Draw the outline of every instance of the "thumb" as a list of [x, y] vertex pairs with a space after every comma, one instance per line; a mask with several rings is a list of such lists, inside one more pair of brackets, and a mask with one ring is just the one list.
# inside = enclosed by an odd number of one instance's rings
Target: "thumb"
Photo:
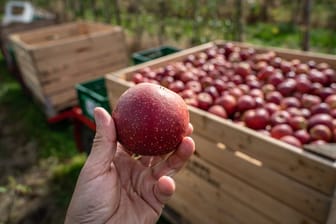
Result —
[[104, 108], [98, 107], [94, 111], [95, 120], [96, 124], [96, 134], [94, 139], [92, 148], [89, 156], [87, 160], [88, 164], [93, 165], [100, 170], [110, 169], [110, 165], [113, 160], [116, 150], [117, 146], [116, 135], [116, 131], [113, 119], [107, 111]]

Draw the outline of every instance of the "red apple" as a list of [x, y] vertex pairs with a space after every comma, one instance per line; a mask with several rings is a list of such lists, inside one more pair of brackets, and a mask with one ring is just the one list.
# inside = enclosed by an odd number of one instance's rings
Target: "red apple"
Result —
[[311, 115], [311, 114], [310, 110], [306, 108], [302, 108], [301, 111], [302, 116], [306, 118], [306, 119], [310, 117]]
[[249, 93], [250, 89], [250, 87], [248, 85], [244, 84], [240, 84], [239, 83], [238, 88], [242, 90], [243, 93], [245, 94]]
[[223, 107], [220, 105], [215, 105], [211, 106], [208, 110], [208, 112], [209, 112], [223, 118], [227, 118], [227, 114], [224, 108], [225, 107]]
[[315, 105], [321, 103], [321, 101], [320, 97], [314, 95], [308, 94], [304, 94], [301, 99], [301, 105], [306, 108], [310, 108]]
[[296, 83], [295, 79], [289, 78], [285, 80], [277, 86], [277, 90], [284, 96], [288, 96], [292, 94], [295, 91], [296, 87]]
[[333, 130], [333, 118], [328, 114], [316, 114], [312, 116], [308, 119], [308, 129], [312, 128], [314, 126], [321, 124], [326, 126], [331, 130]]
[[246, 95], [242, 95], [244, 96], [239, 97], [237, 103], [237, 109], [242, 112], [246, 111], [247, 110], [252, 109], [256, 107], [256, 103], [254, 98], [252, 96]]
[[132, 80], [135, 84], [136, 84], [144, 82], [144, 78], [142, 74], [140, 73], [135, 73], [134, 75], [133, 73]]
[[276, 125], [272, 128], [270, 133], [273, 138], [279, 139], [285, 136], [292, 135], [293, 135], [293, 129], [287, 124], [279, 124], [277, 125]]
[[257, 97], [262, 98], [264, 98], [264, 94], [263, 94], [262, 90], [258, 89], [251, 89], [249, 93], [249, 95], [255, 98]]
[[335, 90], [330, 87], [326, 87], [322, 88], [316, 91], [316, 94], [323, 100], [324, 100], [329, 96], [335, 94]]
[[307, 120], [302, 116], [293, 116], [295, 117], [290, 117], [288, 121], [289, 125], [295, 130], [304, 129], [306, 129], [308, 124]]
[[325, 125], [321, 124], [317, 124], [311, 128], [309, 132], [313, 140], [323, 140], [327, 142], [329, 142], [332, 138], [332, 133], [330, 129]]
[[241, 77], [245, 77], [249, 75], [251, 72], [251, 68], [249, 64], [245, 62], [242, 62], [238, 63], [235, 69], [236, 74], [240, 75]]
[[290, 114], [286, 111], [277, 111], [273, 113], [270, 119], [270, 124], [274, 126], [280, 124], [288, 124], [290, 118]]
[[262, 83], [260, 81], [256, 80], [249, 80], [251, 81], [246, 80], [246, 84], [252, 89], [257, 88], [255, 89], [260, 89], [262, 87]]
[[283, 60], [281, 63], [280, 67], [281, 71], [285, 74], [291, 71], [292, 69], [292, 64], [290, 62], [286, 61]]
[[303, 114], [300, 108], [294, 107], [290, 107], [286, 109], [287, 113], [288, 111], [290, 115], [293, 116], [303, 116]]
[[280, 92], [276, 91], [272, 91], [274, 92], [267, 93], [265, 97], [265, 98], [267, 102], [271, 102], [279, 105], [281, 102], [283, 98]]
[[272, 84], [272, 85], [276, 86], [283, 82], [285, 78], [284, 78], [283, 74], [279, 72], [276, 72], [271, 75], [270, 76], [268, 79], [268, 83]]
[[262, 108], [256, 108], [258, 109], [253, 110], [255, 109], [248, 110], [244, 113], [243, 118], [244, 121], [247, 127], [257, 130], [261, 129], [265, 129], [268, 123], [269, 118], [269, 114], [267, 110]]
[[241, 97], [242, 95], [243, 97], [244, 92], [243, 94], [242, 90], [237, 87], [233, 87], [235, 88], [231, 88], [229, 91], [229, 93], [237, 99]]
[[296, 81], [297, 83], [296, 88], [299, 92], [304, 93], [309, 93], [312, 88], [312, 82], [307, 78], [297, 78]]
[[202, 87], [200, 83], [201, 82], [195, 81], [191, 81], [187, 82], [185, 86], [187, 89], [191, 89], [193, 92], [198, 93], [202, 91]]
[[213, 103], [213, 99], [212, 96], [208, 93], [202, 92], [197, 95], [198, 106], [199, 108], [204, 110], [208, 110], [209, 107], [210, 109], [210, 105], [211, 107]]
[[273, 67], [271, 66], [267, 66], [267, 67], [263, 69], [259, 72], [258, 72], [257, 76], [259, 80], [263, 80], [264, 81], [268, 80], [269, 77], [273, 74], [274, 74], [274, 70], [275, 71]]
[[213, 82], [213, 86], [216, 88], [219, 93], [227, 89], [227, 86], [225, 82], [221, 79], [215, 79]]
[[264, 107], [269, 113], [271, 115], [275, 112], [280, 110], [280, 108], [277, 104], [270, 102], [266, 102], [268, 103], [265, 103]]
[[269, 93], [275, 91], [275, 89], [274, 85], [270, 84], [266, 84], [262, 86], [262, 91], [264, 94], [268, 94]]
[[317, 104], [311, 107], [311, 112], [314, 116], [314, 114], [319, 114], [323, 113], [328, 114], [330, 113], [330, 106], [326, 103], [319, 103], [321, 104]]
[[185, 89], [185, 86], [183, 82], [179, 80], [174, 81], [173, 83], [169, 84], [168, 88], [173, 91], [177, 93], [180, 92]]
[[235, 97], [231, 95], [227, 94], [228, 95], [224, 95], [218, 98], [217, 99], [215, 103], [219, 105], [223, 106], [226, 111], [228, 115], [232, 115], [236, 110], [237, 106], [237, 101]]
[[309, 77], [312, 82], [316, 82], [322, 84], [322, 85], [326, 85], [328, 83], [328, 79], [326, 75], [320, 71], [316, 69], [311, 69], [309, 73]]
[[174, 78], [170, 76], [165, 76], [161, 79], [160, 83], [161, 85], [167, 88], [169, 88], [169, 85], [174, 82]]
[[179, 80], [180, 80], [185, 83], [189, 82], [190, 81], [196, 80], [197, 78], [193, 73], [188, 71], [186, 71], [182, 72], [179, 76]]
[[299, 108], [300, 106], [300, 102], [297, 98], [293, 97], [287, 97], [281, 100], [283, 101], [280, 102], [280, 106], [282, 109], [286, 109], [290, 107], [292, 107]]
[[306, 74], [308, 73], [310, 69], [308, 65], [306, 64], [301, 63], [300, 65], [299, 63], [297, 67], [296, 65], [295, 72], [297, 74]]
[[325, 103], [327, 103], [330, 107], [332, 109], [336, 109], [336, 94], [334, 94], [329, 96], [325, 99]]
[[186, 89], [178, 93], [183, 99], [190, 98], [195, 98], [195, 92], [194, 94], [193, 90], [189, 89]]
[[187, 106], [181, 97], [177, 94], [164, 87], [158, 85], [146, 83], [141, 83], [130, 88], [120, 97], [113, 111], [112, 116], [115, 123], [117, 135], [117, 139], [124, 147], [128, 151], [141, 155], [161, 155], [166, 154], [176, 149], [186, 135], [189, 128], [189, 114]]
[[234, 50], [234, 44], [230, 42], [226, 42], [228, 43], [225, 43], [223, 47], [225, 51], [225, 53], [224, 53], [226, 57], [226, 58], [230, 58], [229, 57]]
[[335, 83], [336, 81], [336, 74], [335, 70], [334, 70], [330, 68], [326, 69], [323, 71], [323, 72], [326, 77], [327, 77], [328, 81], [328, 83]]
[[302, 146], [301, 142], [297, 138], [293, 136], [287, 135], [288, 136], [284, 136], [280, 138], [280, 141], [282, 141], [286, 143], [297, 147], [302, 148]]
[[197, 99], [196, 96], [195, 97], [189, 98], [185, 98], [184, 100], [186, 104], [194, 107], [199, 107], [199, 104]]
[[217, 90], [214, 86], [209, 86], [205, 88], [203, 92], [209, 93], [213, 98], [214, 100], [219, 97], [219, 94]]
[[294, 132], [294, 136], [298, 139], [299, 139], [302, 144], [308, 144], [310, 142], [311, 138], [309, 133], [304, 129], [299, 129], [301, 130], [298, 130]]
[[202, 78], [201, 78], [200, 82], [203, 89], [207, 87], [212, 85], [213, 81], [214, 80], [210, 77], [206, 76]]

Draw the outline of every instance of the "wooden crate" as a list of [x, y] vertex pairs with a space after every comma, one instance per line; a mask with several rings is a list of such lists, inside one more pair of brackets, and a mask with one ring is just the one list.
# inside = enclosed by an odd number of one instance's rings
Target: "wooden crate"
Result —
[[0, 26], [0, 46], [6, 62], [7, 66], [10, 71], [17, 71], [15, 60], [12, 55], [11, 48], [12, 50], [10, 39], [10, 35], [20, 32], [46, 27], [51, 25], [55, 25], [57, 22], [56, 18], [50, 18], [42, 19], [34, 21], [30, 23], [13, 23], [6, 25], [4, 25]]
[[[191, 123], [194, 127], [193, 137], [196, 144], [196, 152], [191, 159], [185, 169], [175, 176], [177, 187], [176, 193], [168, 203], [168, 206], [177, 212], [179, 218], [175, 223], [238, 223], [259, 224], [266, 223], [301, 224], [323, 223], [332, 224], [336, 223], [336, 201], [334, 196], [336, 187], [336, 164], [334, 159], [294, 147], [269, 137], [264, 136], [250, 129], [239, 126], [229, 121], [193, 107], [189, 107]], [[185, 50], [176, 54], [106, 75], [106, 80], [109, 97], [112, 108], [119, 96], [133, 84], [127, 81], [135, 71], [147, 66], [157, 68], [175, 61], [181, 61], [189, 54], [199, 52], [209, 48], [218, 42], [212, 42], [197, 47]], [[258, 51], [274, 50], [280, 56], [284, 58], [298, 58], [304, 61], [312, 59], [319, 62], [326, 62], [336, 69], [336, 58], [332, 56], [280, 49], [270, 48], [262, 48], [253, 46]], [[239, 44], [243, 46], [252, 46], [252, 45]]]
[[123, 31], [121, 27], [106, 25], [98, 23], [80, 22], [74, 22], [40, 29], [11, 35], [15, 53], [24, 81], [26, 85], [41, 104], [47, 116], [50, 117], [67, 108], [77, 104], [76, 92], [74, 86], [77, 83], [83, 82], [101, 77], [105, 74], [125, 67], [128, 63], [128, 59]]

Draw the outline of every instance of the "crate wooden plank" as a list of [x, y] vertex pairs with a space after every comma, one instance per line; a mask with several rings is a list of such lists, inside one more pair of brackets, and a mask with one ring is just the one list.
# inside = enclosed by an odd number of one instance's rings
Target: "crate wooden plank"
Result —
[[330, 198], [323, 194], [297, 182], [289, 178], [262, 166], [262, 162], [254, 159], [253, 161], [241, 157], [241, 154], [237, 154], [227, 149], [223, 149], [223, 145], [213, 142], [194, 133], [193, 137], [195, 141], [197, 154], [203, 159], [236, 177], [256, 188], [261, 190], [277, 200], [314, 219], [322, 221], [326, 219], [330, 206]]
[[[123, 65], [124, 60], [112, 61], [108, 58], [100, 60], [96, 60], [85, 63], [81, 67], [82, 63], [78, 63], [79, 70], [72, 73], [66, 76], [59, 76], [58, 80], [47, 83], [43, 86], [44, 93], [47, 95], [53, 94], [61, 91], [67, 88], [72, 88], [76, 84], [80, 82], [84, 82], [94, 78], [95, 77], [100, 77], [104, 75], [106, 71], [116, 70], [126, 66], [127, 65]], [[59, 82], [65, 83], [63, 85], [59, 85]]]
[[[254, 223], [268, 223], [275, 223], [273, 220], [256, 211], [250, 207], [239, 201], [226, 192], [219, 189], [217, 185], [210, 184], [198, 175], [190, 171], [194, 169], [194, 167], [189, 167], [187, 166], [183, 176], [176, 175], [173, 179], [176, 179], [177, 187], [176, 193], [180, 190], [184, 190], [181, 195], [179, 195], [182, 200], [190, 201], [189, 200], [188, 196], [191, 195], [198, 198], [199, 202], [207, 205], [207, 208], [200, 210], [195, 210], [194, 213], [199, 213], [209, 219], [212, 218], [211, 223], [224, 223], [228, 222], [227, 217], [232, 218], [233, 223], [243, 223], [250, 224], [252, 219]], [[193, 188], [193, 191], [189, 190]], [[192, 161], [194, 161], [194, 157]]]
[[328, 224], [332, 224], [336, 223], [336, 196], [334, 195], [330, 211], [329, 216], [328, 214], [328, 219], [326, 223]]
[[[66, 55], [70, 52], [71, 53], [74, 49], [78, 49], [79, 50], [84, 49], [89, 46], [93, 45], [100, 42], [99, 37], [103, 38], [103, 36], [111, 36], [115, 38], [119, 38], [123, 37], [123, 33], [115, 33], [117, 32], [121, 32], [121, 28], [114, 28], [116, 29], [111, 29], [106, 31], [88, 35], [84, 36], [84, 35], [69, 40], [65, 40], [61, 42], [56, 42], [51, 45], [47, 45], [35, 47], [30, 47], [35, 50], [34, 51], [34, 57], [37, 61], [42, 60], [51, 55]], [[72, 43], [70, 44], [72, 45], [68, 48], [58, 48], [58, 46], [61, 46]], [[118, 42], [119, 44], [123, 44], [123, 42]], [[110, 45], [106, 45], [106, 47], [108, 46]], [[110, 43], [111, 44], [114, 42]]]
[[77, 28], [77, 22], [69, 22], [71, 23], [60, 24], [52, 26], [47, 28], [34, 30], [32, 31], [21, 32], [19, 33], [20, 37], [24, 43], [31, 45], [43, 41], [47, 38], [53, 35], [60, 33], [68, 33], [72, 31], [70, 30], [76, 30]]
[[[40, 50], [43, 53], [41, 57], [41, 53], [37, 50], [33, 52], [34, 58], [37, 62], [38, 69], [42, 72], [48, 71], [50, 66], [55, 67], [69, 60], [73, 60], [76, 59], [70, 56], [76, 53], [82, 59], [84, 59], [91, 56], [92, 52], [93, 53], [99, 54], [99, 52], [103, 52], [110, 49], [110, 51], [115, 51], [119, 50], [119, 54], [122, 55], [126, 54], [125, 49], [125, 44], [122, 44], [122, 34], [115, 34], [111, 33], [111, 34], [99, 36], [96, 37], [91, 40], [87, 38], [79, 41], [79, 40], [74, 43], [72, 42], [64, 44], [61, 48], [49, 47], [45, 47], [44, 51]], [[111, 43], [120, 40], [121, 43], [117, 45]], [[47, 54], [49, 56], [43, 56]], [[123, 51], [120, 50], [123, 49]]]
[[[58, 64], [52, 65], [52, 60], [45, 64], [50, 64], [50, 67], [46, 70], [39, 70], [39, 78], [43, 84], [51, 82], [61, 77], [68, 77], [79, 72], [84, 71], [88, 68], [109, 62], [115, 64], [119, 63], [120, 65], [119, 70], [127, 65], [127, 58], [126, 54], [119, 54], [118, 56], [117, 51], [113, 50], [106, 50], [97, 52], [93, 51], [88, 53], [87, 56], [83, 57], [80, 54], [78, 58], [69, 60], [61, 59], [63, 62]], [[122, 51], [123, 47], [119, 47], [118, 51]]]

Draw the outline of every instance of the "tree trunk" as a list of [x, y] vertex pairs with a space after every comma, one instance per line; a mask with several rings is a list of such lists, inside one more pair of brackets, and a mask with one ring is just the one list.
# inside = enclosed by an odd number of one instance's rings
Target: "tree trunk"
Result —
[[263, 0], [262, 4], [261, 5], [260, 17], [261, 21], [266, 22], [268, 22], [269, 18], [268, 10], [270, 1], [268, 0]]
[[119, 25], [121, 25], [122, 22], [121, 21], [120, 9], [118, 0], [113, 0], [114, 10], [116, 23]]
[[241, 0], [235, 0], [236, 11], [235, 16], [235, 40], [238, 41], [243, 41], [243, 1]]
[[302, 39], [302, 50], [307, 51], [309, 50], [310, 30], [310, 23], [311, 5], [311, 0], [304, 0], [303, 20]]
[[160, 0], [159, 2], [160, 16], [160, 21], [158, 37], [159, 41], [159, 44], [162, 45], [164, 41], [165, 35], [165, 25], [166, 9], [166, 5], [164, 0]]
[[297, 0], [290, 3], [293, 4], [292, 14], [291, 19], [291, 23], [296, 24], [300, 23], [299, 22], [300, 12], [301, 10], [302, 0]]
[[110, 9], [111, 9], [110, 1], [108, 0], [104, 0], [104, 21], [109, 24], [110, 22], [111, 24], [111, 13]]

